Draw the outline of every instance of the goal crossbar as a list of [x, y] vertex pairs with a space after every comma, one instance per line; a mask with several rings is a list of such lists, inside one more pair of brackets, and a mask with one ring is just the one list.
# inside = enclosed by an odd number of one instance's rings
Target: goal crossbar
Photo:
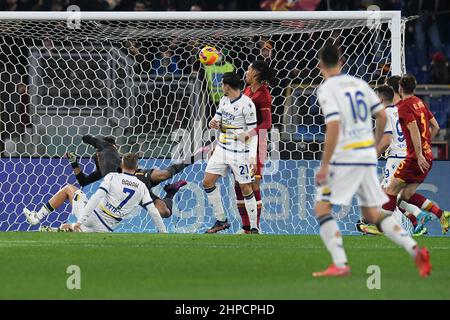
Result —
[[99, 12], [68, 11], [64, 12], [0, 12], [0, 20], [63, 20], [72, 19], [77, 15], [76, 17], [82, 20], [89, 20], [106, 21], [110, 20], [125, 21], [154, 20], [164, 21], [215, 20], [317, 20], [325, 19], [332, 20], [345, 20], [378, 19], [389, 20], [396, 19], [400, 19], [401, 15], [400, 11], [292, 11], [278, 12], [274, 11], [256, 12], [247, 11], [237, 12], [228, 11], [224, 12], [215, 11], [205, 12], [182, 12], [182, 11], [166, 13], [168, 12]]

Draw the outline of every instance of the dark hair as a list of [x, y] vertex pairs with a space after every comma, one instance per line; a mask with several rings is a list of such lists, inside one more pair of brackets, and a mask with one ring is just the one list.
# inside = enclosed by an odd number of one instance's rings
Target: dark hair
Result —
[[386, 85], [382, 85], [378, 87], [375, 90], [378, 95], [382, 96], [383, 100], [385, 100], [388, 102], [392, 102], [394, 97], [394, 91], [390, 86]]
[[103, 139], [104, 141], [109, 143], [113, 145], [116, 145], [115, 137], [111, 136], [106, 136], [108, 137], [103, 137]]
[[276, 72], [274, 69], [270, 68], [269, 64], [265, 61], [261, 60], [256, 60], [258, 61], [254, 61], [251, 65], [252, 68], [257, 71], [258, 75], [258, 81], [260, 82], [264, 82], [264, 81], [270, 84], [270, 85], [274, 85], [276, 80]]
[[396, 75], [388, 77], [385, 81], [385, 84], [392, 88], [395, 94], [399, 94], [399, 85], [401, 77], [401, 76]]
[[324, 66], [329, 68], [336, 67], [338, 64], [340, 59], [340, 55], [338, 47], [332, 44], [326, 44], [319, 52], [319, 58], [321, 62]]
[[413, 94], [417, 84], [415, 77], [411, 74], [407, 74], [403, 76], [402, 77], [399, 84], [405, 94]]
[[132, 153], [132, 152], [124, 155], [122, 159], [123, 166], [125, 169], [132, 170], [137, 170], [138, 166], [138, 161], [139, 155], [136, 153]]
[[236, 89], [240, 89], [241, 87], [241, 80], [239, 76], [236, 73], [232, 72], [227, 72], [223, 74], [222, 80], [223, 84], [226, 84], [230, 86], [231, 88]]

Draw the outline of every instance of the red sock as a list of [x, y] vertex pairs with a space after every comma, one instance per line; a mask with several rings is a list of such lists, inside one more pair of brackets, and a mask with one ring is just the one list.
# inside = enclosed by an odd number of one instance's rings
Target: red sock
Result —
[[411, 204], [415, 205], [420, 208], [422, 208], [423, 204], [428, 200], [425, 197], [417, 193], [413, 194], [407, 201], [408, 202]]
[[388, 198], [389, 196], [389, 201], [385, 203], [382, 207], [383, 209], [387, 211], [394, 212], [396, 207], [397, 200], [397, 196], [395, 196], [387, 194]]
[[235, 183], [235, 188], [236, 198], [238, 203], [237, 204], [238, 210], [241, 217], [242, 223], [242, 228], [245, 230], [250, 230], [250, 222], [249, 217], [246, 211], [243, 194], [242, 193], [239, 184]]
[[417, 221], [416, 217], [412, 214], [405, 215], [406, 212], [407, 211], [399, 207], [398, 208], [402, 213], [404, 215], [409, 219], [414, 227], [418, 226], [417, 225]]
[[414, 227], [418, 226], [417, 225], [417, 221], [416, 217], [412, 214], [409, 214], [407, 217], [411, 222]]
[[[260, 226], [260, 220], [262, 209], [262, 203], [258, 203], [257, 206], [257, 223], [258, 229]], [[256, 189], [258, 190], [254, 190], [254, 195], [257, 202], [260, 202], [261, 200], [261, 194], [260, 189]]]
[[430, 212], [437, 216], [439, 218], [441, 217], [443, 212], [437, 205], [433, 203], [422, 195], [416, 193], [408, 199], [408, 202], [415, 205], [424, 210], [428, 212]]

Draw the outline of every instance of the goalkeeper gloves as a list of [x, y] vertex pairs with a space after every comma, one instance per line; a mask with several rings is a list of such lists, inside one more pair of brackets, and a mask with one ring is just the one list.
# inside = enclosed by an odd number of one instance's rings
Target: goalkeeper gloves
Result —
[[74, 168], [78, 168], [79, 167], [78, 160], [78, 156], [74, 153], [76, 152], [69, 151], [67, 152], [66, 152], [65, 156], [69, 161], [73, 169]]

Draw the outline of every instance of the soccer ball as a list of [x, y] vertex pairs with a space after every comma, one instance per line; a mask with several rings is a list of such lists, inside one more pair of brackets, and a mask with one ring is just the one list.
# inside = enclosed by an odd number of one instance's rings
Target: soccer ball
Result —
[[214, 47], [210, 46], [206, 46], [200, 51], [199, 55], [199, 59], [202, 64], [207, 65], [212, 65], [217, 63], [221, 60], [222, 56], [221, 52]]

